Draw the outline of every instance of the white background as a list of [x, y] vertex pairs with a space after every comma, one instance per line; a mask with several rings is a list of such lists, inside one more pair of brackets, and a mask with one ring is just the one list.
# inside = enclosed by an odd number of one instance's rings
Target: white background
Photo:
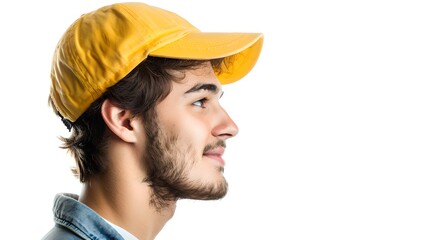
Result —
[[[285, 239], [289, 240], [338, 239], [408, 239], [429, 239], [429, 8], [424, 1], [403, 0], [319, 1], [315, 0], [283, 1], [266, 0], [262, 1], [227, 0], [205, 1], [150, 1], [145, 2], [176, 12], [204, 31], [264, 32], [265, 36], [264, 50], [254, 70], [242, 81], [225, 87], [223, 103], [240, 128], [240, 134], [229, 142], [226, 154], [226, 176], [230, 185], [229, 195], [220, 201], [180, 201], [175, 215], [158, 236], [157, 240], [186, 239]], [[47, 106], [50, 67], [53, 50], [63, 32], [79, 15], [114, 1], [8, 1], [2, 4], [0, 17], [1, 101], [0, 131], [1, 137], [1, 188], [0, 221], [2, 239], [40, 239], [53, 225], [51, 209], [54, 195], [59, 192], [80, 192], [80, 185], [69, 171], [72, 161], [59, 147], [57, 136], [67, 134], [66, 129]]]

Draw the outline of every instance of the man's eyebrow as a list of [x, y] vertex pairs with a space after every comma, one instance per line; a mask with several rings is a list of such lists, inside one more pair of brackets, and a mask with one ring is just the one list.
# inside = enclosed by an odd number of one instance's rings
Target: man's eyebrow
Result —
[[196, 84], [191, 88], [187, 91], [186, 90], [185, 94], [196, 92], [202, 90], [207, 90], [215, 94], [217, 94], [220, 90], [217, 85], [213, 84], [201, 83], [197, 83], [199, 84]]

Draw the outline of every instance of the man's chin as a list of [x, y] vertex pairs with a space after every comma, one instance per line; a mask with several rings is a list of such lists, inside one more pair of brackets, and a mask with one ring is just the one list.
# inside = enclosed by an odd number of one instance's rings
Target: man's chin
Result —
[[228, 191], [228, 184], [225, 182], [215, 187], [210, 188], [206, 188], [197, 190], [189, 191], [188, 194], [183, 194], [185, 195], [181, 198], [187, 199], [200, 200], [216, 200], [221, 199], [226, 196], [226, 195]]

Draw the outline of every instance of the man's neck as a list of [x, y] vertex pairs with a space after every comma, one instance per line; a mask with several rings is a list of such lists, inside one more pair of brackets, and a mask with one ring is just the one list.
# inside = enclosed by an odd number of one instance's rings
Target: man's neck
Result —
[[91, 208], [106, 220], [124, 229], [141, 240], [153, 240], [166, 223], [173, 215], [175, 211], [176, 203], [172, 202], [168, 207], [160, 210], [151, 205], [150, 201], [152, 194], [152, 190], [144, 180], [145, 176], [140, 169], [138, 161], [132, 161], [131, 158], [124, 157], [115, 161], [109, 160], [109, 169], [115, 169], [110, 171], [108, 170], [105, 174], [91, 178], [88, 182], [84, 184], [79, 201]]

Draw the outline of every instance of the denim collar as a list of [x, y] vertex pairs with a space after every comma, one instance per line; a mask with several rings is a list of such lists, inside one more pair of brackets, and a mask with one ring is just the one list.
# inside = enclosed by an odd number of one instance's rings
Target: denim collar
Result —
[[63, 193], [61, 194], [57, 194], [54, 201], [54, 206], [53, 210], [54, 214], [54, 221], [58, 224], [70, 230], [80, 237], [87, 240], [116, 239], [123, 240], [122, 236], [109, 224], [105, 221], [95, 211], [78, 201], [78, 195]]

